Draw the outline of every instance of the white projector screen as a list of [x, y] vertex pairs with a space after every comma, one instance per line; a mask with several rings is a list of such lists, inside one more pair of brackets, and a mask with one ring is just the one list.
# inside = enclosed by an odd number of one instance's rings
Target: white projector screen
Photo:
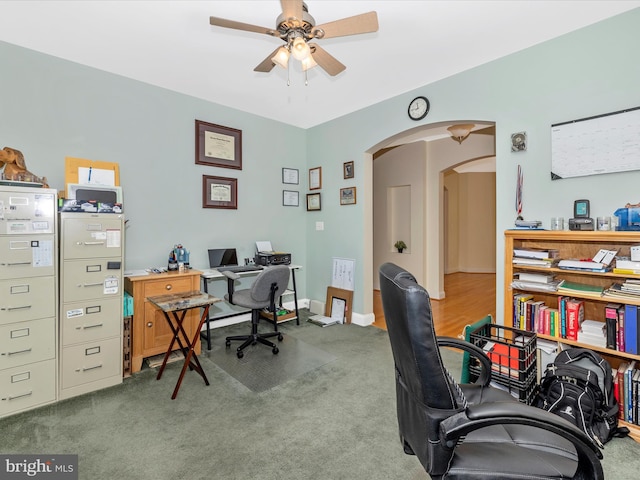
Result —
[[551, 176], [552, 180], [575, 177], [636, 170], [640, 170], [640, 106], [620, 111], [551, 125]]

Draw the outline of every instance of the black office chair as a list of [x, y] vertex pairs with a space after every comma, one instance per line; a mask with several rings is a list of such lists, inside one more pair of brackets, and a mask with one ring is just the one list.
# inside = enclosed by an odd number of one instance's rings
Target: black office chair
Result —
[[[584, 432], [554, 414], [518, 402], [506, 392], [490, 387], [491, 362], [481, 349], [465, 341], [448, 337], [436, 338], [429, 295], [410, 273], [390, 262], [379, 267], [380, 287], [384, 313], [395, 364], [397, 409], [400, 438], [405, 452], [416, 456], [432, 479], [478, 480], [482, 479], [501, 480], [523, 478], [540, 480], [557, 479], [604, 480], [600, 450]], [[482, 374], [474, 385], [458, 385], [444, 367], [438, 346], [456, 347], [469, 352], [483, 364]]]
[[[232, 304], [251, 309], [251, 333], [247, 335], [230, 336], [226, 338], [226, 346], [230, 347], [232, 341], [239, 340], [244, 342], [237, 349], [237, 357], [241, 359], [244, 355], [243, 351], [247, 346], [259, 343], [272, 347], [272, 352], [276, 355], [279, 351], [278, 347], [266, 338], [277, 337], [279, 341], [283, 340], [282, 334], [278, 332], [277, 323], [277, 301], [288, 287], [290, 272], [289, 266], [279, 265], [265, 268], [255, 279], [250, 289], [234, 290], [235, 281], [241, 277], [233, 272], [226, 271], [222, 272], [227, 277], [228, 285], [228, 292], [225, 296], [225, 300]], [[273, 320], [269, 320], [274, 326], [274, 331], [267, 333], [258, 333], [258, 327], [261, 311], [266, 308], [273, 314]]]

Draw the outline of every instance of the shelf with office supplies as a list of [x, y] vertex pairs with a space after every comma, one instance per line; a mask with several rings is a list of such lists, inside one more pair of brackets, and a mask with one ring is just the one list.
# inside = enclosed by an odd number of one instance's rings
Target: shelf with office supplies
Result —
[[[555, 342], [564, 346], [587, 348], [598, 352], [609, 361], [614, 371], [626, 365], [640, 367], [640, 342], [638, 324], [640, 317], [640, 296], [627, 295], [623, 297], [615, 294], [613, 286], [640, 279], [640, 275], [618, 273], [614, 267], [615, 260], [610, 264], [596, 269], [592, 264], [595, 256], [601, 251], [609, 252], [616, 251], [617, 258], [630, 256], [631, 247], [640, 244], [640, 232], [624, 231], [535, 231], [507, 230], [505, 235], [504, 324], [524, 330], [535, 331], [539, 338]], [[556, 289], [542, 290], [519, 284], [515, 280], [521, 273], [537, 275], [559, 281]], [[550, 261], [548, 266], [529, 265], [514, 262], [514, 258], [522, 251], [538, 252]], [[640, 442], [640, 426], [637, 418], [620, 419], [620, 424], [629, 428], [634, 439]], [[612, 307], [619, 314], [625, 315], [624, 322], [611, 318]], [[563, 261], [570, 260], [584, 263], [584, 268], [579, 264]], [[631, 340], [625, 343], [625, 337]]]

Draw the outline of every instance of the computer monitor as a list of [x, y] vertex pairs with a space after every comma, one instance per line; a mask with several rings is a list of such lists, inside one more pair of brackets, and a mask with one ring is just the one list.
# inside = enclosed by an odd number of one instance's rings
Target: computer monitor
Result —
[[224, 266], [238, 265], [237, 254], [235, 248], [225, 248], [221, 249], [208, 249], [209, 263], [209, 267], [214, 268]]

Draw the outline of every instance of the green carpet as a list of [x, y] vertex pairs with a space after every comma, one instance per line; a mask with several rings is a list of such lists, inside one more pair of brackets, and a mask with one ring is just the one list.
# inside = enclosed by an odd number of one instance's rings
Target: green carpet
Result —
[[[404, 454], [398, 438], [392, 356], [386, 332], [373, 327], [339, 325], [322, 328], [303, 321], [299, 327], [290, 322], [281, 327], [285, 335], [334, 357], [334, 360], [283, 380], [268, 390], [254, 392], [220, 367], [205, 353], [200, 358], [211, 384], [207, 387], [195, 372], [187, 372], [177, 399], [170, 399], [180, 368], [179, 364], [170, 364], [160, 382], [155, 379], [156, 370], [145, 368], [119, 385], [0, 420], [0, 453], [79, 454], [79, 479], [92, 480], [258, 479], [263, 480], [357, 480], [400, 479], [423, 480], [428, 478], [415, 458]], [[604, 468], [608, 480], [634, 480], [640, 468], [640, 445], [630, 439], [614, 439], [605, 446]], [[217, 341], [239, 327], [225, 327], [213, 331]], [[449, 363], [456, 355], [444, 352], [450, 372], [458, 374]]]

